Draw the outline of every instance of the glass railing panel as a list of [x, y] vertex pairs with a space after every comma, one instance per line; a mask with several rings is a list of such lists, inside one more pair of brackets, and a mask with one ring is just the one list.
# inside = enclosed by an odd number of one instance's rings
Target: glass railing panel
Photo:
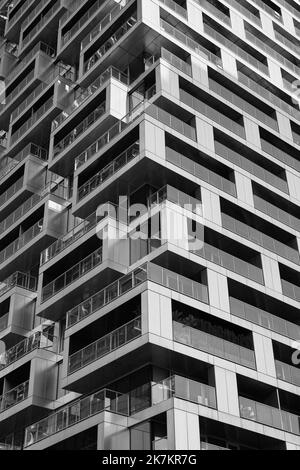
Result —
[[44, 419], [30, 426], [25, 429], [25, 440], [24, 447], [27, 447], [58, 432], [68, 428], [73, 425], [82, 421], [103, 411], [107, 411], [121, 415], [128, 416], [129, 412], [129, 399], [128, 395], [106, 389], [103, 389], [68, 405]]
[[141, 335], [141, 317], [138, 317], [103, 337], [79, 351], [69, 357], [69, 361], [68, 374], [71, 374], [91, 363], [118, 349]]
[[280, 362], [282, 361], [275, 360], [276, 372], [277, 378], [284, 381], [288, 382], [292, 384], [300, 387], [300, 369], [294, 366], [292, 366], [286, 363]]
[[2, 412], [22, 401], [28, 398], [29, 384], [29, 380], [7, 392], [1, 397], [0, 402], [0, 412]]
[[32, 291], [35, 291], [37, 287], [37, 278], [34, 277], [24, 273], [18, 272], [17, 272], [13, 274], [8, 278], [1, 282], [0, 283], [0, 296], [4, 295], [5, 293], [11, 289], [16, 286]]
[[9, 317], [9, 313], [6, 314], [0, 317], [0, 332], [4, 331], [8, 326]]
[[256, 369], [256, 364], [254, 351], [223, 339], [180, 323], [173, 321], [173, 333], [174, 341], [187, 345], [205, 352], [239, 364], [249, 368]]
[[190, 76], [192, 76], [192, 69], [191, 65], [181, 59], [174, 54], [162, 47], [161, 50], [161, 58], [165, 60], [178, 69], [184, 73]]
[[180, 15], [187, 19], [187, 10], [183, 7], [177, 3], [173, 0], [160, 0], [160, 2], [172, 10], [179, 15]]
[[79, 279], [93, 269], [101, 264], [103, 259], [102, 256], [102, 248], [100, 248], [78, 263], [74, 266], [42, 289], [42, 302], [44, 302], [65, 288]]
[[6, 248], [0, 252], [0, 263], [2, 263], [12, 256], [18, 251], [24, 247], [42, 232], [44, 228], [44, 223], [43, 219], [42, 219], [25, 232], [17, 239]]
[[11, 136], [11, 144], [13, 144], [21, 138], [23, 134], [24, 134], [50, 109], [53, 105], [53, 97], [52, 97], [46, 101], [30, 118]]
[[51, 18], [58, 10], [61, 6], [61, 0], [58, 0], [45, 15], [43, 15], [39, 22], [34, 26], [26, 36], [23, 36], [22, 43], [22, 47], [25, 47], [29, 42], [41, 29]]
[[3, 205], [11, 198], [22, 188], [24, 179], [22, 176], [20, 179], [19, 179], [3, 193], [0, 196], [0, 207]]

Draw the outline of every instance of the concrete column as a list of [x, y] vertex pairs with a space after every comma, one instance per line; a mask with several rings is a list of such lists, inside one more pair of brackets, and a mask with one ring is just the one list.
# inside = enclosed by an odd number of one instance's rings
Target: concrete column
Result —
[[277, 120], [279, 129], [279, 133], [284, 137], [290, 140], [293, 140], [292, 132], [289, 118], [281, 113], [282, 112], [277, 111]]
[[190, 412], [173, 408], [175, 409], [168, 410], [167, 415], [168, 450], [200, 450], [201, 447], [200, 442], [200, 431], [199, 416]]
[[216, 386], [217, 406], [220, 412], [228, 413], [235, 416], [239, 416], [240, 414], [239, 408], [238, 391], [237, 384], [236, 375], [233, 371], [226, 370], [218, 366], [215, 366], [215, 382]]
[[276, 373], [272, 341], [271, 339], [254, 332], [253, 336], [255, 355], [256, 359], [257, 371], [271, 376], [275, 378], [276, 377]]
[[205, 149], [209, 149], [210, 151], [214, 152], [214, 141], [213, 126], [200, 118], [196, 115], [196, 122], [197, 140], [198, 144]]
[[199, 84], [207, 88], [209, 88], [208, 74], [208, 66], [197, 57], [193, 55], [191, 57], [192, 75], [194, 80], [198, 82], [199, 82]]
[[201, 188], [201, 195], [203, 210], [203, 219], [208, 220], [216, 224], [220, 227], [222, 226], [222, 222], [220, 202], [220, 197], [215, 193], [205, 188]]
[[165, 134], [164, 130], [149, 121], [145, 119], [141, 122], [140, 127], [140, 151], [141, 155], [147, 152], [164, 160], [166, 159], [165, 140]]
[[172, 310], [171, 298], [150, 290], [148, 290], [142, 293], [141, 306], [142, 304], [142, 334], [151, 333], [162, 337], [172, 341], [173, 339]]
[[259, 148], [261, 148], [261, 143], [259, 129], [259, 125], [247, 117], [244, 117], [244, 124], [247, 142], [248, 142]]
[[300, 201], [300, 177], [291, 172], [287, 169], [286, 172], [287, 179], [289, 190], [290, 196]]
[[237, 193], [237, 197], [239, 201], [243, 202], [252, 207], [254, 207], [254, 203], [252, 186], [251, 179], [248, 177], [236, 171], [235, 173], [235, 177]]
[[178, 100], [180, 99], [179, 84], [179, 78], [178, 74], [167, 65], [162, 64], [156, 68], [156, 80], [157, 92], [164, 92], [170, 95]]
[[266, 256], [267, 255], [261, 254], [263, 272], [265, 284], [266, 287], [278, 293], [282, 293], [282, 288], [281, 279], [280, 275], [278, 262], [275, 260]]
[[214, 271], [210, 269], [207, 269], [208, 286], [209, 292], [210, 305], [220, 310], [230, 313], [229, 293], [228, 290], [227, 277]]
[[226, 50], [222, 49], [221, 50], [221, 55], [223, 64], [223, 68], [227, 73], [231, 75], [236, 79], [238, 78], [237, 67], [236, 58]]

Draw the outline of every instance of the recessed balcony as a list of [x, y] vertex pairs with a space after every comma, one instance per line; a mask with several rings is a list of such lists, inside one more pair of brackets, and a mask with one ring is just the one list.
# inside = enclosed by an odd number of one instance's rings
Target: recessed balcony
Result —
[[27, 380], [27, 381], [19, 385], [13, 389], [0, 396], [0, 413], [1, 413], [21, 402], [28, 398], [29, 384], [29, 380]]
[[275, 360], [276, 374], [277, 378], [282, 381], [287, 382], [294, 385], [298, 387], [300, 387], [300, 369], [296, 367], [278, 360]]

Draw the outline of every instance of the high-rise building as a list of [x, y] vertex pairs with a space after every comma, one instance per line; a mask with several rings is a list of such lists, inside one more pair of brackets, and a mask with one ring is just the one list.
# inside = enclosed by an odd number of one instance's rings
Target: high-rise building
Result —
[[0, 448], [31, 450], [93, 449], [120, 450], [300, 449], [300, 109], [300, 1], [285, 0], [1, 0], [0, 5], [1, 48], [0, 53], [1, 100], [0, 123]]

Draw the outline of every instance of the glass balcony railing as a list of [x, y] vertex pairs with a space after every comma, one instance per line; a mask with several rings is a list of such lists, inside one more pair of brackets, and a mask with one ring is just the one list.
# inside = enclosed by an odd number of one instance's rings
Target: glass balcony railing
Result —
[[173, 0], [161, 0], [159, 1], [167, 7], [171, 9], [176, 13], [181, 16], [183, 16], [186, 20], [187, 18], [187, 12], [186, 8], [183, 7], [177, 3]]
[[46, 301], [70, 285], [96, 267], [102, 264], [102, 248], [99, 248], [91, 254], [84, 259], [68, 270], [63, 274], [50, 283], [43, 287], [42, 292], [42, 302]]
[[179, 70], [186, 74], [190, 76], [192, 76], [192, 66], [174, 54], [162, 47], [161, 50], [161, 58], [165, 60]]
[[292, 366], [286, 363], [280, 362], [282, 361], [275, 360], [276, 374], [278, 379], [279, 379], [292, 384], [296, 386], [300, 387], [300, 369], [294, 366]]
[[222, 213], [222, 224], [224, 228], [232, 232], [237, 234], [246, 239], [261, 246], [266, 249], [271, 251], [276, 254], [288, 260], [297, 264], [300, 264], [300, 259], [298, 250], [290, 247], [287, 245], [269, 236], [247, 224], [240, 221], [228, 215], [229, 214]]
[[213, 28], [209, 24], [204, 24], [204, 32], [216, 40], [231, 51], [244, 60], [263, 73], [269, 76], [269, 71], [268, 66], [266, 62], [262, 62], [256, 58], [253, 54], [246, 51], [246, 45], [243, 47], [241, 47], [230, 39], [226, 38], [225, 35], [220, 33]]
[[32, 155], [44, 161], [48, 160], [48, 154], [47, 150], [40, 147], [36, 145], [31, 143], [32, 144], [29, 144], [20, 152], [13, 158], [9, 158], [6, 165], [0, 170], [0, 180], [2, 179], [14, 169], [20, 162], [24, 160], [27, 156]]
[[84, 73], [88, 72], [113, 46], [130, 30], [134, 27], [137, 22], [136, 15], [132, 16], [119, 28], [117, 30], [94, 54], [85, 61], [84, 66]]
[[22, 43], [22, 48], [24, 48], [30, 41], [41, 29], [51, 18], [59, 9], [61, 6], [61, 0], [58, 0], [47, 12], [46, 14], [42, 16], [42, 17], [36, 25], [31, 29], [29, 33], [24, 36], [23, 34]]
[[10, 390], [0, 397], [0, 412], [2, 412], [23, 401], [27, 398], [28, 398], [29, 384], [29, 380]]
[[0, 264], [6, 261], [29, 243], [43, 231], [44, 227], [44, 221], [42, 218], [41, 220], [24, 232], [22, 235], [0, 252]]
[[35, 71], [33, 68], [28, 74], [6, 97], [5, 100], [4, 108], [5, 108], [22, 92], [23, 92], [29, 82], [32, 81], [35, 75]]
[[19, 272], [16, 272], [3, 281], [0, 282], [0, 296], [4, 295], [4, 294], [10, 290], [15, 287], [20, 287], [27, 290], [32, 291], [36, 291], [37, 287], [37, 278], [34, 277], [28, 274], [23, 273]]
[[29, 337], [23, 340], [11, 348], [4, 352], [0, 354], [0, 370], [5, 368], [14, 363], [24, 356], [37, 349], [48, 349], [56, 353], [57, 347], [57, 338], [55, 337], [43, 334], [40, 330]]
[[[274, 28], [275, 37], [278, 41], [282, 43], [287, 47], [291, 49], [296, 55], [299, 55], [299, 45], [297, 45]], [[297, 42], [299, 42], [298, 40]]]
[[55, 58], [56, 52], [53, 48], [42, 42], [39, 42], [39, 43], [35, 45], [29, 53], [24, 57], [20, 63], [13, 68], [6, 78], [6, 85], [12, 81], [21, 71], [33, 58], [38, 52], [42, 52], [49, 56], [51, 58]]
[[218, 155], [224, 158], [235, 165], [240, 167], [269, 184], [288, 194], [289, 190], [288, 185], [286, 180], [274, 174], [242, 155], [242, 151], [238, 152], [228, 146], [224, 144], [219, 141], [215, 141], [215, 150]]
[[78, 189], [78, 201], [80, 201], [88, 195], [98, 188], [117, 173], [121, 169], [128, 163], [139, 155], [139, 142], [138, 141], [121, 154], [113, 160], [94, 176]]
[[[249, 19], [260, 26], [261, 26], [261, 22], [259, 10], [253, 9], [257, 11], [257, 14], [252, 13], [250, 10], [239, 3], [238, 0], [226, 0], [226, 3], [230, 5], [235, 9], [241, 13]], [[244, 2], [247, 3], [248, 5], [248, 2]]]
[[218, 124], [244, 139], [246, 138], [244, 123], [242, 115], [238, 118], [232, 118], [226, 115], [214, 107], [209, 105], [185, 91], [180, 88], [180, 100], [185, 104]]
[[250, 420], [255, 421], [262, 424], [294, 434], [300, 435], [300, 421], [299, 416], [262, 403], [251, 400], [241, 396], [239, 397], [240, 403], [240, 417]]
[[300, 232], [300, 219], [299, 219], [286, 211], [269, 202], [254, 194], [254, 205], [255, 209], [259, 210], [270, 217], [282, 223], [283, 224], [288, 226], [299, 232]]
[[0, 235], [10, 228], [13, 224], [17, 222], [47, 196], [51, 194], [58, 196], [65, 200], [69, 199], [68, 198], [68, 188], [62, 184], [53, 183], [49, 183], [39, 194], [35, 193], [22, 204], [19, 207], [0, 223]]
[[280, 161], [293, 168], [300, 172], [300, 161], [296, 159], [296, 158], [286, 151], [285, 151], [273, 144], [261, 138], [261, 142], [262, 150]]
[[193, 347], [206, 353], [211, 354], [252, 369], [256, 369], [255, 355], [254, 351], [234, 343], [212, 335], [184, 324], [173, 321], [173, 335], [174, 341]]
[[126, 416], [129, 414], [129, 399], [128, 395], [106, 389], [104, 389], [73, 402], [50, 415], [46, 418], [30, 426], [25, 429], [25, 440], [24, 447], [27, 447], [46, 438], [51, 436], [99, 413], [106, 411]]
[[8, 329], [9, 313], [6, 314], [0, 317], [0, 332], [4, 331], [7, 327]]
[[79, 91], [75, 91], [74, 99], [71, 105], [66, 109], [61, 112], [55, 119], [52, 124], [52, 131], [58, 127], [78, 109], [82, 104], [86, 102], [88, 98], [98, 91], [102, 85], [112, 78], [114, 78], [123, 83], [127, 85], [129, 84], [129, 77], [114, 67], [111, 66], [102, 73], [86, 90], [79, 89]]
[[68, 147], [76, 140], [88, 129], [94, 124], [105, 114], [106, 110], [106, 102], [104, 101], [90, 114], [77, 126], [65, 137], [58, 143], [54, 147], [54, 153], [53, 158], [55, 158]]
[[284, 319], [259, 308], [237, 299], [230, 297], [230, 302], [231, 314], [246, 320], [263, 327], [294, 340], [299, 340], [300, 336], [300, 326], [294, 323], [287, 321]]
[[202, 204], [200, 200], [189, 195], [169, 185], [167, 185], [162, 188], [154, 193], [148, 198], [147, 203], [149, 209], [162, 204], [163, 202], [168, 201], [173, 203], [180, 207], [202, 216], [203, 213], [202, 208]]
[[253, 2], [259, 6], [259, 7], [270, 15], [274, 18], [281, 22], [283, 22], [283, 20], [281, 14], [282, 13], [280, 13], [274, 9], [273, 9], [262, 0], [253, 0]]
[[49, 99], [35, 112], [32, 115], [15, 133], [11, 135], [11, 146], [15, 143], [20, 139], [21, 139], [24, 134], [29, 131], [29, 130], [33, 125], [37, 123], [38, 120], [42, 118], [45, 114], [54, 104], [53, 97]]
[[225, 447], [222, 447], [214, 444], [208, 443], [210, 442], [201, 441], [201, 450], [208, 451], [228, 451], [229, 449]]
[[193, 252], [197, 255], [228, 270], [232, 271], [242, 276], [250, 279], [260, 284], [264, 284], [264, 280], [263, 273], [262, 269], [253, 264], [249, 261], [245, 261], [233, 255], [206, 242], [204, 242], [203, 247], [199, 250], [195, 251], [191, 250]]
[[[32, 0], [25, 0], [25, 1], [16, 12], [16, 13], [12, 15], [13, 11], [12, 9], [8, 16], [8, 25], [9, 29], [13, 24], [15, 24], [17, 21], [22, 15], [30, 5], [32, 2]], [[17, 6], [18, 3], [22, 3], [20, 2], [15, 2], [17, 3], [13, 7]]]
[[195, 162], [176, 151], [166, 146], [166, 158], [168, 162], [172, 163], [182, 169], [204, 181], [233, 196], [236, 197], [236, 190], [235, 183], [208, 169], [200, 164]]
[[24, 178], [23, 176], [20, 178], [11, 186], [3, 193], [0, 196], [0, 207], [4, 205], [6, 203], [22, 188], [24, 180]]
[[151, 281], [167, 288], [188, 296], [205, 303], [208, 303], [208, 290], [207, 286], [154, 264], [148, 263], [138, 268], [101, 290], [91, 297], [67, 312], [66, 317], [66, 325], [68, 329], [81, 321], [111, 302], [120, 297], [142, 283], [147, 281]]
[[67, 21], [75, 12], [77, 10], [84, 4], [86, 0], [72, 0], [68, 7], [69, 9], [63, 15], [60, 20], [60, 27], [62, 27]]
[[231, 26], [231, 22], [230, 13], [227, 15], [219, 9], [217, 8], [211, 3], [205, 0], [198, 0], [199, 5], [203, 7], [204, 9], [210, 13], [211, 13], [216, 17], [228, 25]]
[[23, 433], [21, 432], [22, 433], [12, 434], [6, 435], [5, 437], [1, 438], [0, 439], [0, 450], [11, 451], [16, 450], [20, 451], [23, 447]]
[[44, 7], [49, 1], [50, 0], [40, 0], [37, 6], [28, 14], [24, 20], [21, 25], [21, 30], [24, 30], [31, 21], [37, 17]]
[[111, 11], [102, 19], [82, 41], [81, 44], [81, 50], [82, 50], [90, 44], [103, 30], [104, 29], [113, 21], [122, 9], [128, 4], [130, 0], [122, 0], [122, 1], [112, 7]]
[[146, 109], [145, 114], [155, 119], [187, 137], [195, 141], [197, 140], [196, 131], [195, 127], [194, 127], [175, 116], [153, 104]]
[[174, 397], [193, 402], [205, 406], [216, 409], [217, 406], [216, 401], [216, 392], [214, 387], [183, 377], [175, 375], [157, 383], [153, 383], [151, 388], [152, 402], [153, 405], [160, 403]]
[[141, 317], [138, 317], [108, 334], [91, 344], [73, 354], [69, 357], [68, 374], [72, 374], [82, 368], [127, 344], [138, 337], [140, 337], [142, 333], [141, 326]]
[[284, 279], [281, 279], [282, 286], [282, 290], [283, 294], [284, 295], [290, 298], [299, 302], [300, 302], [300, 288], [299, 286], [288, 281]]
[[202, 57], [216, 65], [221, 68], [223, 68], [222, 58], [218, 56], [201, 45], [196, 41], [174, 27], [169, 23], [162, 19], [160, 21], [161, 28], [166, 32], [182, 43], [186, 46], [190, 48]]

